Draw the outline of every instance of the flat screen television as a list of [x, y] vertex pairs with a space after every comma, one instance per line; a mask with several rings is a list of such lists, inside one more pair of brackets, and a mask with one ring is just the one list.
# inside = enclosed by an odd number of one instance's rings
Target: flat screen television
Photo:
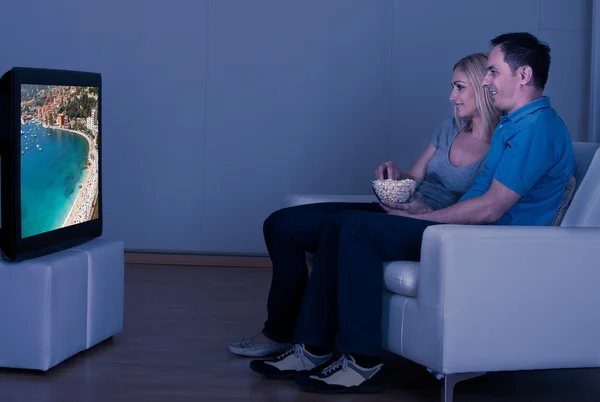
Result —
[[15, 67], [5, 73], [0, 79], [0, 218], [0, 241], [1, 257], [10, 260], [23, 260], [47, 254], [86, 242], [102, 235], [102, 86], [100, 73], [52, 69]]

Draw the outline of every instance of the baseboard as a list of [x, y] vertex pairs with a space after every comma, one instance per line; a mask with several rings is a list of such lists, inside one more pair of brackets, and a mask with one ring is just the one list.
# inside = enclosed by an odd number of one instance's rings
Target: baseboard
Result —
[[189, 254], [183, 253], [178, 253], [127, 251], [125, 253], [125, 264], [165, 265], [194, 266], [225, 267], [272, 268], [271, 259], [267, 256], [228, 255]]

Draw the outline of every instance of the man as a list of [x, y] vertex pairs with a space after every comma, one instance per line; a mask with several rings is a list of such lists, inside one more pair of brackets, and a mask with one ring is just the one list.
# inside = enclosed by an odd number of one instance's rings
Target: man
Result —
[[[493, 47], [488, 60], [488, 72], [482, 83], [489, 91], [495, 106], [505, 114], [494, 133], [483, 174], [478, 176], [469, 191], [454, 206], [413, 217], [445, 223], [476, 224], [548, 225], [562, 200], [566, 181], [575, 173], [572, 144], [568, 130], [560, 118], [551, 107], [549, 98], [543, 95], [550, 64], [549, 48], [530, 34], [515, 33], [501, 35], [491, 41]], [[388, 213], [406, 215], [400, 210], [395, 209], [403, 206], [389, 204]]]
[[[422, 235], [427, 226], [439, 223], [521, 225], [549, 225], [561, 202], [567, 181], [574, 173], [573, 148], [568, 130], [543, 93], [548, 76], [550, 62], [549, 47], [527, 33], [511, 33], [498, 36], [491, 41], [492, 50], [488, 62], [488, 73], [481, 84], [488, 89], [496, 107], [505, 113], [494, 133], [484, 170], [467, 193], [454, 205], [440, 210], [414, 215], [402, 210], [403, 205], [387, 203], [384, 207], [389, 213], [351, 212], [340, 214], [337, 221], [323, 232], [327, 247], [318, 250], [298, 320], [292, 349], [270, 361], [256, 360], [250, 363], [252, 370], [272, 378], [294, 377], [300, 388], [306, 391], [326, 393], [359, 392], [379, 392], [383, 368], [379, 357], [382, 336], [381, 323], [383, 283], [381, 269], [383, 260], [419, 260]], [[334, 350], [343, 355], [332, 362]]]

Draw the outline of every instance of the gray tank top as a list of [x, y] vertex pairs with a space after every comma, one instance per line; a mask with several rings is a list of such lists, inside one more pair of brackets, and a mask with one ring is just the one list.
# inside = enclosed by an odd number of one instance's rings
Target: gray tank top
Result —
[[455, 121], [454, 117], [448, 117], [442, 121], [436, 130], [432, 139], [432, 144], [437, 150], [428, 163], [426, 169], [426, 177], [418, 188], [417, 191], [431, 209], [436, 210], [447, 207], [456, 203], [460, 198], [472, 185], [476, 176], [482, 171], [484, 163], [487, 158], [487, 153], [471, 164], [463, 167], [456, 167], [451, 164], [449, 158], [449, 148], [460, 131]]

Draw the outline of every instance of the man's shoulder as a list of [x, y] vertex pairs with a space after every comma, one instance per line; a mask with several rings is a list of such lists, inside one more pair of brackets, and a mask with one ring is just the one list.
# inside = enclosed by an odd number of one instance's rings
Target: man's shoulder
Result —
[[549, 107], [539, 111], [535, 116], [535, 128], [538, 130], [543, 130], [552, 134], [559, 134], [561, 135], [570, 133], [566, 125], [554, 108]]
[[568, 170], [573, 163], [573, 146], [570, 132], [567, 126], [556, 111], [553, 108], [549, 107], [540, 110], [530, 115], [528, 121], [523, 121], [524, 124], [509, 137], [508, 143], [515, 142], [516, 148], [525, 150], [529, 148], [536, 149], [536, 160], [546, 159], [549, 163], [562, 162], [558, 165]]
[[560, 144], [570, 140], [570, 131], [562, 119], [553, 108], [549, 107], [537, 111], [523, 119], [516, 125], [516, 129], [511, 134], [511, 138], [519, 137], [519, 139], [524, 139], [527, 137], [535, 138], [537, 140], [546, 140], [553, 144]]

